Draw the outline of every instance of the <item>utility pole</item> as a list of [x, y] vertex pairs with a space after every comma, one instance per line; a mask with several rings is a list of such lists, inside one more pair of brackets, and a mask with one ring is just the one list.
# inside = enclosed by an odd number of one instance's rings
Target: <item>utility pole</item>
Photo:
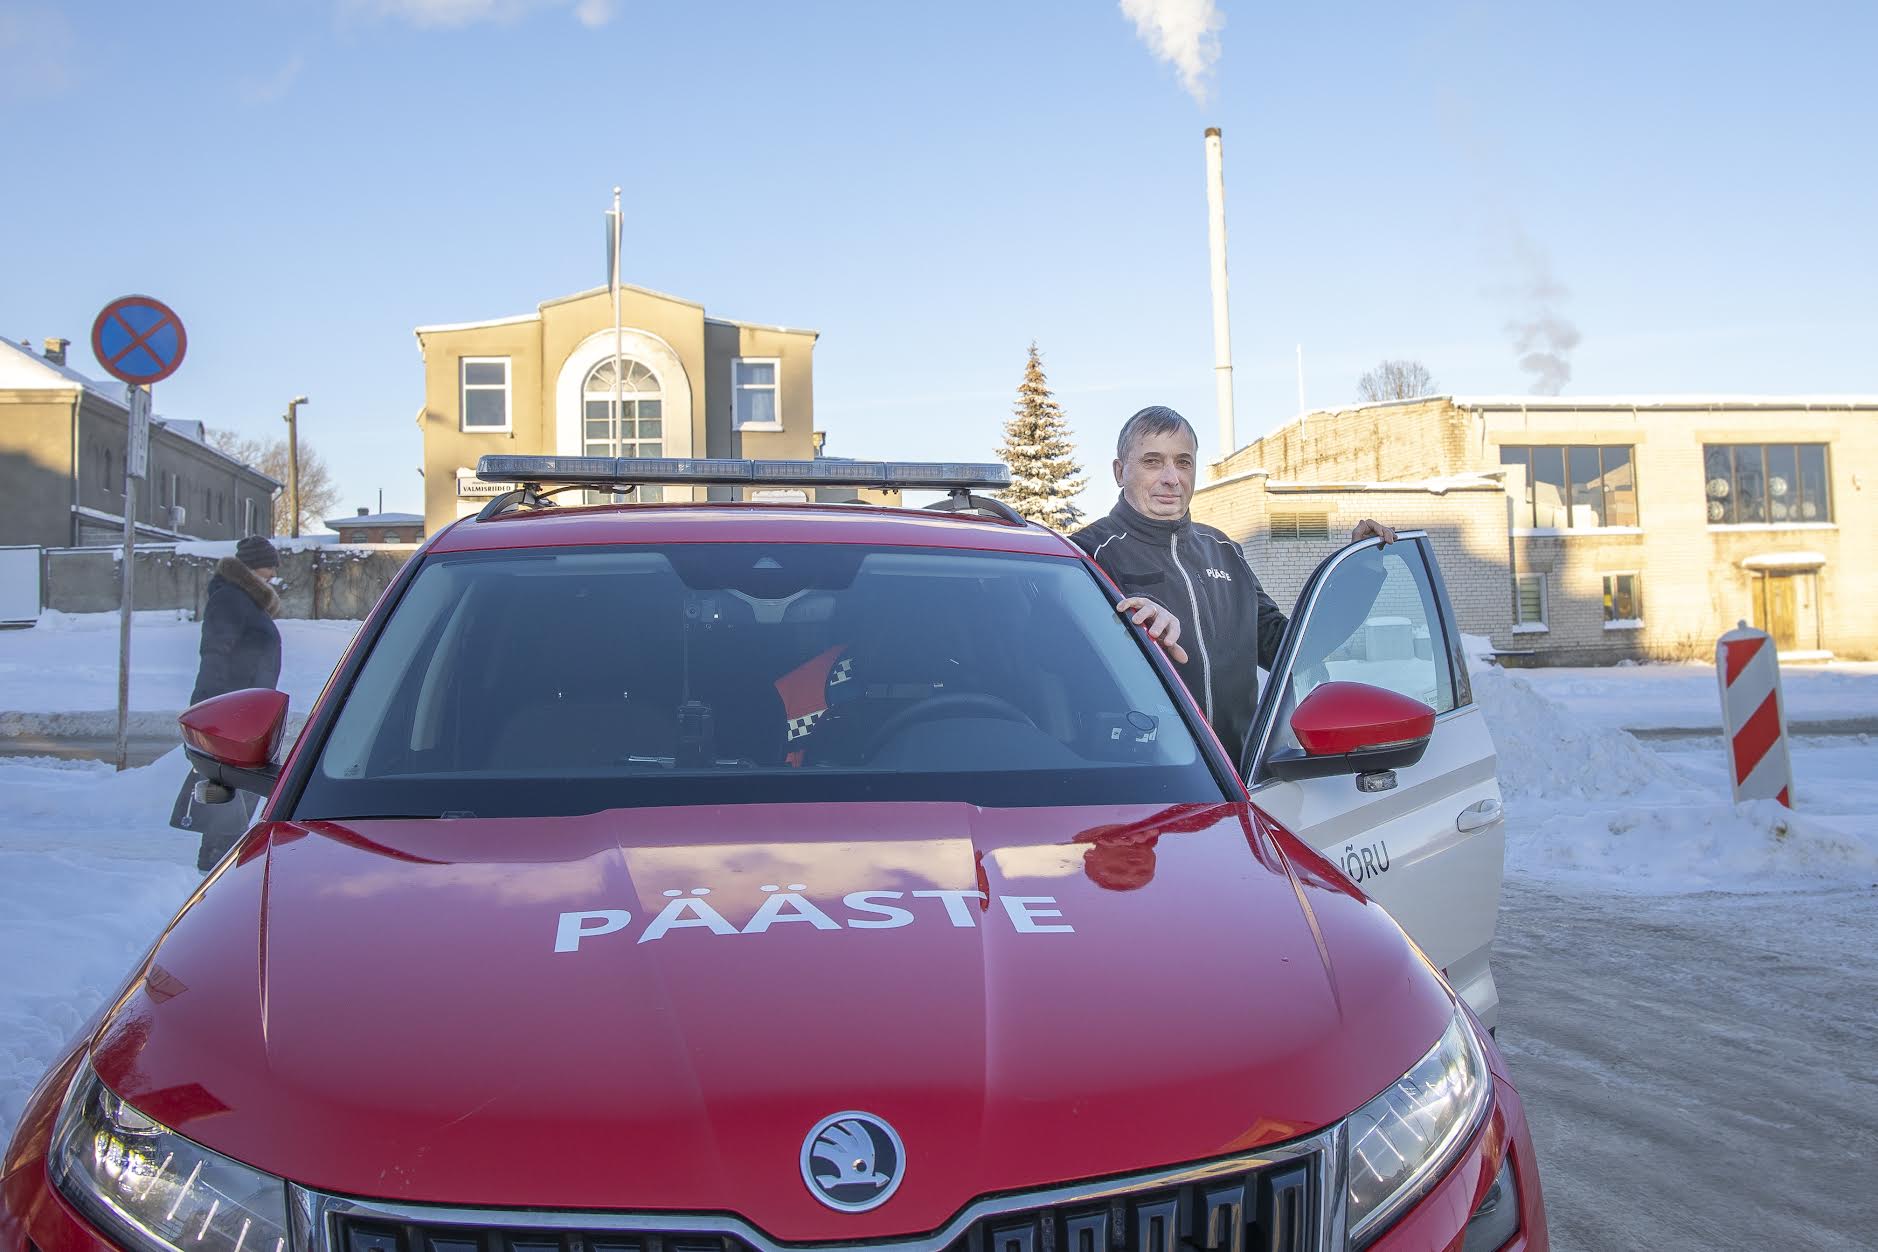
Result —
[[289, 427], [289, 498], [290, 514], [289, 523], [291, 537], [298, 538], [300, 534], [298, 484], [299, 477], [297, 447], [297, 407], [309, 403], [307, 396], [301, 395], [291, 400], [283, 419]]

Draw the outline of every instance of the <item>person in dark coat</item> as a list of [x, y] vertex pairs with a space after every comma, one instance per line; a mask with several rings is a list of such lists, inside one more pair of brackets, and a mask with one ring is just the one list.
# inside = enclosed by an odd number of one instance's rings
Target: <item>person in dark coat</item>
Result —
[[238, 542], [235, 558], [222, 557], [208, 586], [203, 612], [198, 676], [190, 700], [191, 704], [239, 689], [276, 687], [281, 667], [281, 635], [273, 620], [280, 613], [280, 599], [268, 582], [278, 571], [279, 553], [268, 539], [252, 535]]
[[[235, 557], [222, 557], [209, 584], [202, 614], [199, 673], [189, 701], [193, 704], [237, 690], [276, 687], [281, 669], [282, 641], [275, 619], [281, 611], [280, 598], [268, 581], [278, 572], [279, 552], [268, 539], [252, 535], [238, 542]], [[213, 867], [245, 831], [257, 798], [240, 792], [235, 799], [220, 805], [197, 804], [193, 789], [202, 776], [192, 769], [174, 806], [170, 824], [179, 829], [197, 831], [201, 836], [197, 867], [205, 871]]]

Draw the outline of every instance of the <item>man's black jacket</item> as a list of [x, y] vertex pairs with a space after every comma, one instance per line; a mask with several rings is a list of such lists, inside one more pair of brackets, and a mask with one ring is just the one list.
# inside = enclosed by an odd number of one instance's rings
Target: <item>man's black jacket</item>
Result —
[[1149, 598], [1171, 611], [1181, 622], [1180, 644], [1188, 652], [1188, 663], [1175, 666], [1235, 762], [1253, 723], [1258, 686], [1257, 670], [1273, 663], [1287, 625], [1285, 615], [1262, 589], [1239, 547], [1219, 531], [1184, 518], [1174, 522], [1149, 518], [1120, 498], [1110, 513], [1070, 536], [1113, 579], [1125, 595]]

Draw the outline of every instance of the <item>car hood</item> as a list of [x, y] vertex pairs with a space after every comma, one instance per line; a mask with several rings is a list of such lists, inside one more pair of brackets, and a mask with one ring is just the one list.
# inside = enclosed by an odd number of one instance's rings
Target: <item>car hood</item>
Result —
[[[1440, 1034], [1453, 1005], [1393, 923], [1329, 868], [1246, 805], [995, 810], [919, 803], [620, 810], [563, 818], [276, 824], [258, 831], [174, 923], [102, 1032], [93, 1056], [102, 1079], [146, 1114], [223, 1153], [322, 1191], [408, 1201], [506, 1206], [735, 1212], [780, 1240], [851, 1239], [934, 1229], [978, 1194], [1210, 1158], [1296, 1137], [1341, 1118], [1402, 1074]], [[852, 1109], [885, 1118], [906, 1145], [905, 1181], [886, 1204], [867, 1214], [837, 1213], [815, 1201], [799, 1172], [803, 1138], [823, 1117]]]

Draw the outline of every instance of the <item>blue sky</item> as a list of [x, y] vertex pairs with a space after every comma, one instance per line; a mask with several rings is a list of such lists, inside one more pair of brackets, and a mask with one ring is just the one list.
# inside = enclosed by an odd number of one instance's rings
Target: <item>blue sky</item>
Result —
[[1141, 404], [1173, 403], [1215, 444], [1202, 129], [1224, 127], [1240, 441], [1287, 421], [1297, 407], [1293, 346], [1302, 343], [1310, 404], [1349, 401], [1359, 372], [1384, 356], [1425, 360], [1444, 391], [1525, 392], [1506, 324], [1531, 315], [1535, 287], [1563, 290], [1551, 307], [1580, 334], [1565, 392], [1878, 392], [1878, 95], [1869, 70], [1878, 10], [1867, 4], [1219, 4], [1224, 20], [1202, 105], [1113, 3], [659, 3], [637, 0], [267, 0], [179, 5], [0, 0], [0, 96], [9, 132], [0, 154], [0, 335], [84, 339], [98, 307], [129, 290], [165, 298], [189, 324], [190, 359], [158, 392], [158, 411], [270, 437], [289, 397], [308, 393], [301, 432], [328, 456], [351, 505], [420, 508], [416, 325], [511, 315], [603, 281], [602, 216], [615, 182], [627, 187], [627, 280], [699, 301], [715, 315], [817, 328], [816, 417], [838, 455], [990, 457], [1034, 337], [1094, 480], [1084, 504], [1105, 509], [1113, 430]]

